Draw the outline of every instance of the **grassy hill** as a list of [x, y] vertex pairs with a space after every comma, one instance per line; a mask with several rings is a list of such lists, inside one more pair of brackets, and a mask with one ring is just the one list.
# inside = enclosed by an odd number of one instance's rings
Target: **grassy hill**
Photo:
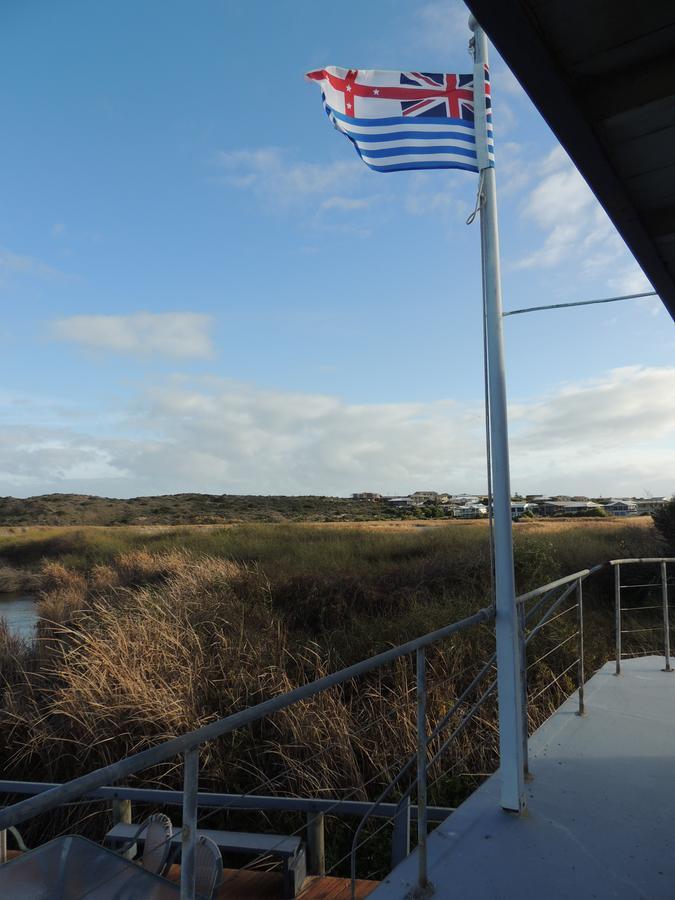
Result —
[[359, 521], [411, 517], [411, 511], [394, 509], [384, 502], [362, 502], [338, 497], [300, 496], [216, 495], [187, 493], [180, 494], [119, 499], [73, 494], [50, 494], [26, 498], [0, 497], [0, 525], [72, 525], [221, 524], [234, 522]]

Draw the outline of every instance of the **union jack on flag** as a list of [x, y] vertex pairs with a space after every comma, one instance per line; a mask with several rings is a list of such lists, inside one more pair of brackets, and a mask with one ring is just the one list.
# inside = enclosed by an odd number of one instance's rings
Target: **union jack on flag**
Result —
[[[334, 126], [351, 140], [362, 159], [373, 170], [382, 172], [432, 168], [455, 168], [479, 172], [479, 161], [474, 104], [474, 75], [346, 69], [331, 66], [307, 73], [307, 78], [320, 83], [325, 111]], [[486, 142], [488, 165], [494, 163], [489, 78], [486, 66], [485, 71], [485, 133], [477, 138]]]

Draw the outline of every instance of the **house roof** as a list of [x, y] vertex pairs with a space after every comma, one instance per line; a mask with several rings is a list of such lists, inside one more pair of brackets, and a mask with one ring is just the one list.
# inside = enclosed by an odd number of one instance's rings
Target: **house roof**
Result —
[[675, 4], [670, 0], [651, 0], [638, 6], [634, 0], [470, 0], [468, 5], [575, 163], [629, 247], [675, 320]]
[[592, 501], [547, 501], [544, 505], [566, 508], [594, 508], [599, 506], [599, 504]]

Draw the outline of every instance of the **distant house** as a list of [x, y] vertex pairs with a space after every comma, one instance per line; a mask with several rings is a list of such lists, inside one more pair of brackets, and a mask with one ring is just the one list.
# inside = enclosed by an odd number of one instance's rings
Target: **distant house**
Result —
[[522, 500], [514, 501], [511, 502], [511, 513], [512, 519], [520, 519], [526, 512], [536, 513], [539, 508], [537, 504]]
[[463, 505], [455, 506], [453, 510], [453, 516], [457, 518], [468, 519], [473, 519], [486, 517], [488, 512], [487, 506], [485, 504], [478, 502], [468, 503]]
[[438, 503], [439, 494], [434, 491], [417, 491], [410, 495], [412, 499], [420, 503], [431, 502]]
[[605, 504], [604, 507], [608, 513], [614, 516], [621, 516], [638, 515], [638, 509], [637, 505], [634, 501], [627, 499], [612, 499], [610, 502]]
[[452, 495], [451, 501], [453, 504], [461, 506], [468, 504], [475, 503], [480, 503], [480, 498], [476, 495], [471, 495], [464, 493], [460, 494]]
[[638, 515], [650, 514], [661, 507], [673, 498], [667, 497], [655, 497], [653, 498], [639, 498], [634, 500], [637, 510]]
[[362, 492], [358, 493], [352, 493], [352, 499], [358, 501], [376, 501], [382, 499], [382, 495], [378, 493], [370, 492]]
[[395, 497], [387, 498], [388, 503], [395, 507], [412, 507], [421, 506], [425, 502], [416, 500], [412, 497], [407, 496], [403, 497]]
[[548, 516], [565, 516], [576, 515], [594, 510], [603, 508], [600, 504], [590, 501], [554, 500], [543, 501], [539, 505], [539, 511], [541, 515]]

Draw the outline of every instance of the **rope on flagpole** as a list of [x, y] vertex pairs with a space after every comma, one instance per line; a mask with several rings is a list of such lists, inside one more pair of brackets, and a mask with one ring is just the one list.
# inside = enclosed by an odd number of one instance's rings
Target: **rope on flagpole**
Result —
[[483, 335], [484, 392], [486, 443], [486, 457], [488, 504], [489, 549], [490, 563], [490, 599], [492, 604], [496, 606], [495, 572], [494, 563], [495, 558], [493, 512], [491, 441], [491, 416], [488, 381], [488, 349], [487, 326], [487, 316], [485, 282], [486, 276], [484, 259], [482, 259], [483, 303], [482, 309]]
[[[491, 424], [488, 377], [488, 348], [487, 323], [485, 254], [481, 254], [482, 297], [483, 353], [484, 381], [484, 399], [485, 415], [487, 479], [490, 579], [490, 599], [492, 604], [496, 606], [494, 532], [493, 518], [492, 473], [491, 444]], [[479, 180], [474, 208], [466, 221], [467, 226], [473, 224], [485, 201], [484, 188], [484, 168], [479, 171]], [[475, 42], [472, 36], [469, 46], [469, 52], [473, 59], [475, 48]], [[483, 224], [481, 218], [481, 234]]]
[[482, 169], [480, 174], [475, 206], [472, 212], [466, 220], [466, 225], [471, 225], [475, 220], [483, 204], [484, 200], [483, 189], [484, 173]]
[[[484, 396], [486, 441], [487, 484], [490, 572], [490, 597], [492, 604], [496, 604], [495, 585], [494, 556], [493, 508], [492, 485], [491, 434], [491, 424], [488, 379], [487, 316], [485, 282], [485, 260], [481, 254], [481, 267], [483, 303], [482, 310], [483, 340]], [[484, 203], [483, 183], [484, 179], [484, 169], [480, 173], [475, 208], [467, 219], [465, 224], [470, 225], [474, 222]]]

